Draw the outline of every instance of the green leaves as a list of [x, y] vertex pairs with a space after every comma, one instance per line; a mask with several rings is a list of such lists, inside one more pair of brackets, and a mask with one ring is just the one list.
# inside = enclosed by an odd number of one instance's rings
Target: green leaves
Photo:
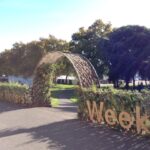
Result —
[[83, 90], [78, 92], [80, 92], [79, 105], [79, 109], [83, 109], [78, 111], [80, 112], [80, 116], [82, 116], [82, 112], [84, 117], [86, 116], [85, 112], [85, 103], [87, 100], [94, 101], [96, 101], [98, 105], [100, 101], [104, 101], [105, 105], [105, 109], [112, 108], [110, 109], [115, 109], [117, 113], [120, 113], [122, 111], [126, 111], [132, 113], [130, 114], [134, 114], [135, 112], [135, 107], [137, 103], [141, 106], [143, 113], [146, 111], [148, 113], [150, 113], [150, 101], [149, 99], [150, 95], [150, 91], [147, 91], [145, 90], [141, 92], [136, 91], [132, 92], [132, 91], [121, 90], [117, 90], [112, 88], [113, 89], [107, 89], [101, 90], [103, 89], [98, 90], [97, 93], [94, 92], [90, 90]]
[[31, 105], [32, 103], [32, 102], [29, 95], [29, 88], [27, 86], [18, 84], [16, 83], [0, 83], [0, 100], [3, 101], [8, 101], [14, 103], [26, 105]]
[[67, 47], [69, 46], [67, 42], [63, 40], [60, 40], [51, 35], [47, 38], [42, 38], [38, 41], [33, 41], [26, 44], [22, 43], [23, 42], [13, 44], [13, 46], [10, 50], [4, 51], [6, 52], [1, 53], [0, 58], [0, 74], [19, 75], [21, 75], [25, 77], [32, 76], [35, 69], [41, 58], [48, 52], [54, 51], [55, 50], [64, 51], [68, 51], [69, 48]]
[[138, 73], [144, 80], [150, 78], [150, 72], [148, 71], [150, 66], [149, 64], [150, 60], [150, 49], [149, 51], [150, 45], [150, 30], [144, 27], [140, 26], [132, 26], [128, 26], [120, 27], [109, 34], [109, 38], [105, 40], [101, 38], [99, 45], [99, 50], [102, 50], [108, 65], [109, 65], [109, 76], [111, 81], [113, 81], [116, 86], [119, 79], [121, 79], [125, 80], [127, 85], [128, 85], [129, 81], [134, 79], [134, 76]]
[[98, 75], [101, 77], [104, 75], [102, 74], [107, 74], [108, 70], [106, 63], [105, 63], [103, 55], [100, 49], [97, 49], [97, 46], [99, 42], [100, 38], [106, 38], [109, 32], [110, 33], [112, 30], [112, 28], [110, 23], [106, 23], [106, 24], [101, 20], [96, 20], [92, 25], [87, 28], [89, 29], [80, 28], [78, 32], [73, 34], [72, 37], [72, 39], [70, 43], [70, 51], [75, 53], [79, 53], [82, 54], [89, 59], [94, 66], [97, 71]]

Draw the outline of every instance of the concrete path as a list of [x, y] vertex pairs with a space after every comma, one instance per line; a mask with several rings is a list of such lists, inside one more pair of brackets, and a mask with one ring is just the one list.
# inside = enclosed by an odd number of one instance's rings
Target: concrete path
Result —
[[39, 108], [25, 108], [15, 105], [7, 103], [0, 102], [0, 150], [150, 150], [150, 138], [144, 138], [130, 134], [124, 134], [118, 131], [109, 128], [105, 126], [94, 126], [86, 122], [80, 121], [76, 118], [76, 107], [68, 103], [62, 103], [61, 107], [55, 108], [37, 107]]

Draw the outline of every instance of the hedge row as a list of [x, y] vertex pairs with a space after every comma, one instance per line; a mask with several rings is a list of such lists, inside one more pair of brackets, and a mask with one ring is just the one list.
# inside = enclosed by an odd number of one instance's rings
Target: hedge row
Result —
[[86, 89], [79, 90], [79, 95], [80, 99], [79, 104], [79, 117], [86, 118], [87, 118], [87, 111], [85, 111], [86, 107], [86, 102], [87, 100], [92, 101], [96, 101], [98, 105], [100, 101], [104, 101], [105, 105], [105, 109], [112, 108], [110, 109], [115, 109], [118, 113], [122, 111], [126, 111], [130, 113], [135, 113], [135, 107], [137, 103], [141, 106], [142, 110], [142, 113], [145, 113], [150, 114], [150, 91], [146, 90], [140, 91], [142, 92], [135, 91], [117, 90], [116, 90], [112, 88], [101, 89], [97, 91], [89, 90], [84, 90]]
[[53, 70], [52, 70], [50, 65], [49, 64], [47, 65], [44, 64], [39, 67], [38, 67], [36, 71], [37, 71], [35, 76], [33, 80], [33, 84], [32, 88], [31, 93], [32, 100], [35, 106], [51, 106], [50, 98], [51, 96], [50, 88], [51, 84], [51, 79], [52, 81], [51, 77], [52, 73]]
[[146, 112], [149, 116], [150, 114], [150, 91], [148, 90], [144, 90], [140, 92], [136, 91], [117, 90], [116, 90], [112, 88], [101, 89], [97, 91], [95, 90], [87, 90], [83, 89], [78, 91], [80, 99], [79, 103], [78, 114], [79, 118], [86, 120], [88, 119], [88, 112], [87, 108], [86, 103], [87, 100], [92, 101], [96, 101], [97, 105], [98, 104], [102, 101], [103, 101], [105, 105], [104, 110], [109, 108], [115, 110], [117, 114], [118, 115], [121, 111], [125, 111], [130, 113], [131, 114], [135, 114], [135, 109], [137, 104], [140, 105], [141, 109], [141, 114], [145, 114]]
[[0, 101], [6, 101], [19, 104], [26, 105], [31, 105], [32, 101], [31, 103], [31, 99], [29, 95], [29, 88], [27, 86], [18, 84], [16, 83], [0, 83]]

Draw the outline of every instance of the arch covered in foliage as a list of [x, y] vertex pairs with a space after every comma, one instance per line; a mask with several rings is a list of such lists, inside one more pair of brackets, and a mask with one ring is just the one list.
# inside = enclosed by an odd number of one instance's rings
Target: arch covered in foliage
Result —
[[95, 69], [88, 59], [83, 56], [79, 54], [66, 53], [58, 51], [54, 51], [47, 54], [41, 59], [35, 71], [34, 75], [33, 84], [31, 92], [32, 92], [31, 95], [33, 103], [39, 105], [49, 105], [50, 93], [50, 88], [48, 83], [51, 71], [52, 71], [52, 68], [48, 67], [48, 65], [53, 64], [54, 64], [59, 60], [65, 57], [66, 58], [67, 58], [72, 65], [78, 77], [80, 86], [83, 88], [89, 88], [95, 85], [98, 87], [100, 87], [98, 76]]

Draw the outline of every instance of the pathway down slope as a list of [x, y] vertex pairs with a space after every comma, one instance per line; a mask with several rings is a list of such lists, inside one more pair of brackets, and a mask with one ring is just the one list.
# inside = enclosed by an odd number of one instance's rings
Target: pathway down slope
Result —
[[106, 127], [100, 126], [94, 126], [88, 123], [78, 120], [76, 116], [75, 106], [73, 106], [64, 100], [60, 107], [56, 108], [48, 108], [44, 107], [32, 108], [25, 108], [14, 105], [8, 103], [0, 102], [0, 150], [150, 150], [150, 139], [143, 138], [128, 134], [123, 135], [120, 131], [115, 131]]

